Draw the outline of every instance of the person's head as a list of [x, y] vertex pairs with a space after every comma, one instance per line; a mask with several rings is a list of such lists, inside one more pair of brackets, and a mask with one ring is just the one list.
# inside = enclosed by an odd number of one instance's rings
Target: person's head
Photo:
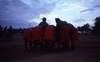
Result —
[[46, 22], [46, 18], [44, 16], [42, 19], [43, 22]]
[[57, 23], [61, 20], [59, 18], [55, 18], [55, 22]]

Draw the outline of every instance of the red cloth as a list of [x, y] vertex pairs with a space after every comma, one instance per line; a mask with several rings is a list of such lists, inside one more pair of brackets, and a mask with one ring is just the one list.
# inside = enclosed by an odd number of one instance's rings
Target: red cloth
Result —
[[43, 39], [43, 30], [41, 26], [37, 26], [33, 28], [32, 33], [32, 41], [34, 42], [38, 41], [36, 42], [41, 42]]
[[61, 44], [62, 43], [69, 40], [69, 35], [70, 37], [69, 33], [70, 35], [70, 30], [68, 26], [66, 25], [62, 25], [60, 28], [60, 35], [61, 33], [60, 40]]
[[31, 40], [31, 32], [29, 28], [28, 28], [24, 30], [23, 35], [23, 39], [26, 41], [30, 42]]
[[50, 26], [52, 25], [48, 26], [47, 26], [45, 30], [44, 39], [44, 41], [52, 42], [55, 41], [55, 30], [54, 26]]
[[75, 27], [73, 30], [73, 34], [72, 38], [73, 36], [72, 41], [74, 41], [75, 42], [79, 40], [79, 36], [78, 31]]

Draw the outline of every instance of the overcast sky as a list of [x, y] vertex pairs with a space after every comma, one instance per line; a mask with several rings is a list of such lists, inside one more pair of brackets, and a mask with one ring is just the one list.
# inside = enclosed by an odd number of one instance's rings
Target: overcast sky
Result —
[[100, 17], [100, 0], [0, 0], [0, 24], [4, 26], [6, 26], [7, 24], [7, 26], [11, 25], [15, 27], [29, 27], [29, 23], [32, 27], [37, 25], [39, 25], [37, 24], [41, 22], [41, 18], [44, 17], [46, 17], [49, 24], [56, 25], [55, 20], [54, 20], [56, 17], [61, 18], [59, 19], [69, 22], [67, 23], [72, 23], [73, 25], [77, 27], [77, 26], [81, 26], [87, 23], [90, 23], [88, 24], [92, 25], [94, 24], [94, 20], [96, 17]]

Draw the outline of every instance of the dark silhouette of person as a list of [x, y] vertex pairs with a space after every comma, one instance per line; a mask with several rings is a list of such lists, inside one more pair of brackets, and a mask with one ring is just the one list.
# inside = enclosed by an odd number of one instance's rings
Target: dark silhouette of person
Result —
[[7, 35], [8, 32], [7, 27], [6, 25], [3, 31], [4, 39], [4, 40], [8, 40], [7, 39], [8, 33]]
[[45, 30], [48, 25], [47, 21], [46, 23], [46, 18], [44, 16], [42, 19], [42, 22], [40, 22], [39, 26], [41, 26], [43, 30], [43, 38], [44, 36]]
[[42, 19], [42, 22], [40, 22], [39, 27], [40, 25], [43, 29], [44, 32], [45, 30], [48, 25], [47, 21], [46, 23], [46, 18], [44, 16]]
[[12, 41], [13, 33], [13, 29], [11, 25], [10, 25], [8, 30], [9, 32], [8, 33], [10, 41], [11, 39]]
[[78, 31], [72, 24], [68, 23], [68, 25], [70, 28], [70, 40], [71, 44], [70, 49], [73, 50], [74, 50], [75, 46], [74, 45], [75, 42], [79, 40], [79, 36]]
[[68, 23], [68, 25], [70, 29], [70, 40], [71, 44], [70, 48], [73, 49], [74, 49], [74, 43], [72, 39], [73, 39], [73, 29], [75, 28], [72, 24]]
[[[78, 32], [77, 29], [71, 24], [66, 22], [66, 21], [62, 21], [62, 20], [60, 20], [59, 18], [55, 18], [55, 21], [56, 21], [56, 39], [58, 41], [58, 47], [62, 40], [64, 40], [64, 39], [69, 39], [68, 42], [70, 42], [71, 44], [69, 48], [73, 50], [74, 49], [74, 42], [76, 42], [79, 38]], [[65, 45], [69, 45], [68, 43], [63, 43], [62, 46], [65, 48], [66, 46]], [[66, 33], [64, 33], [65, 31]], [[64, 46], [63, 46], [64, 45]]]
[[59, 42], [60, 42], [60, 30], [61, 20], [59, 18], [55, 18], [56, 26], [56, 30], [55, 28], [56, 32], [56, 41]]
[[[46, 18], [44, 16], [42, 19], [42, 22], [39, 23], [39, 26], [41, 26], [43, 30], [43, 38], [45, 34], [45, 30], [48, 25], [47, 21], [46, 23]], [[42, 48], [46, 47], [45, 46], [44, 44], [45, 44], [44, 38], [42, 41]]]
[[[69, 27], [66, 21], [63, 21], [58, 18], [55, 18], [56, 26], [56, 40], [58, 44], [58, 50], [60, 48], [64, 50], [64, 49], [68, 48], [67, 49], [69, 48], [69, 43], [67, 42], [69, 42], [68, 38], [69, 40], [69, 35], [70, 31]], [[62, 47], [60, 47], [60, 45], [61, 43]], [[67, 43], [67, 47], [66, 45]]]
[[60, 41], [60, 26], [62, 25], [62, 21], [58, 18], [55, 18], [56, 26], [56, 30], [55, 28], [56, 32], [56, 40], [60, 42], [59, 39]]
[[1, 29], [3, 29], [1, 25], [0, 26], [0, 40], [4, 39], [3, 38], [3, 30]]
[[[56, 34], [58, 37], [58, 41], [59, 41], [61, 37], [60, 38], [61, 34], [60, 28], [63, 24], [64, 25], [68, 26], [70, 31], [69, 30], [69, 35], [70, 43], [71, 43], [70, 47], [73, 51], [74, 47], [74, 42], [76, 42], [79, 38], [77, 31], [77, 30], [72, 24], [68, 23], [65, 21], [60, 20], [59, 18], [55, 18], [57, 25], [56, 26], [56, 30], [57, 34]], [[66, 32], [67, 32], [67, 31], [66, 30]]]
[[67, 26], [68, 26], [67, 22], [65, 21], [60, 20], [59, 18], [55, 18], [56, 26], [56, 31], [58, 36], [60, 36], [60, 27], [64, 25]]

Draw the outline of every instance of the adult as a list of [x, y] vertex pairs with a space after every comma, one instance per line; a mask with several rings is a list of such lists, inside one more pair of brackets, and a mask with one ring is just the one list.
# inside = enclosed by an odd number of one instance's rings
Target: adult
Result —
[[28, 28], [24, 29], [22, 36], [24, 41], [25, 41], [25, 49], [27, 52], [28, 48], [28, 42], [30, 44], [30, 48], [32, 51], [32, 43], [31, 42], [32, 30], [31, 28]]
[[67, 48], [69, 48], [69, 38], [70, 30], [68, 25], [67, 22], [63, 21], [58, 18], [55, 18], [56, 24], [56, 40], [58, 44], [58, 48], [60, 48], [64, 50]]
[[[45, 32], [45, 30], [48, 25], [49, 24], [45, 21], [47, 20], [44, 16], [42, 19], [42, 22], [39, 23], [39, 26], [41, 26], [43, 30], [43, 36], [44, 38]], [[45, 42], [43, 38], [42, 44], [43, 47]]]
[[3, 40], [3, 32], [1, 24], [0, 27], [0, 40]]
[[43, 38], [43, 30], [41, 26], [37, 26], [33, 28], [32, 31], [32, 43], [34, 43], [34, 49], [36, 50], [40, 49], [42, 44]]
[[39, 23], [39, 27], [40, 25], [43, 29], [43, 33], [48, 25], [47, 21], [46, 23], [46, 18], [44, 16], [42, 19], [42, 22]]
[[9, 40], [12, 40], [13, 38], [13, 29], [11, 25], [10, 26], [8, 30]]
[[78, 31], [72, 24], [68, 23], [68, 24], [70, 28], [70, 40], [71, 46], [70, 47], [73, 51], [74, 47], [74, 43], [79, 40], [79, 36]]
[[48, 25], [45, 30], [44, 38], [45, 44], [48, 49], [50, 48], [53, 49], [55, 45], [55, 26], [51, 25]]

